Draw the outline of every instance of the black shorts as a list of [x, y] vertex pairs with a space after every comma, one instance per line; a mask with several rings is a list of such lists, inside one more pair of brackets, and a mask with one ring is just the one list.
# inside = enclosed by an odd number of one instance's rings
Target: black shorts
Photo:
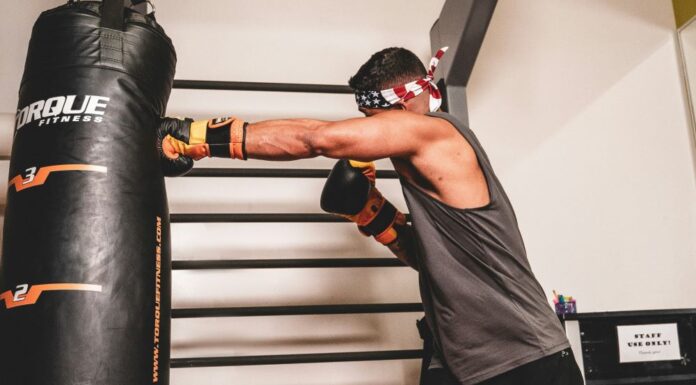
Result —
[[[480, 385], [583, 385], [584, 383], [582, 376], [574, 357], [570, 348], [545, 357], [514, 369], [480, 383]], [[460, 383], [451, 375], [447, 369], [439, 368], [434, 368], [424, 372], [424, 377], [421, 382], [422, 385], [460, 385]]]

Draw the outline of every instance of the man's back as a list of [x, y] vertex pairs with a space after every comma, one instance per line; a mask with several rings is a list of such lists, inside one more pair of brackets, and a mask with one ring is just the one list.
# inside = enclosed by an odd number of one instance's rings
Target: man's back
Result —
[[418, 240], [421, 295], [423, 300], [427, 319], [434, 335], [436, 347], [446, 366], [462, 385], [476, 383], [567, 348], [568, 343], [561, 326], [530, 268], [513, 209], [483, 150], [472, 132], [448, 114], [431, 114], [450, 121], [461, 133], [476, 156], [489, 193], [488, 204], [470, 209], [456, 208], [435, 198], [403, 177], [403, 189]]

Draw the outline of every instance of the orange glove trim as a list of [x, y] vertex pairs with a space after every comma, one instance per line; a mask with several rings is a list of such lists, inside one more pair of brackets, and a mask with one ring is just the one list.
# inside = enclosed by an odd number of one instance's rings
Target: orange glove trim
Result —
[[390, 226], [381, 233], [377, 235], [375, 235], [375, 239], [382, 244], [387, 245], [395, 241], [398, 237], [398, 233], [394, 226], [395, 224], [404, 225], [407, 223], [405, 215], [398, 210], [394, 220]]
[[393, 228], [395, 227], [390, 226], [383, 232], [377, 235], [374, 236], [375, 240], [384, 245], [390, 244], [396, 240], [398, 236], [397, 231]]
[[230, 149], [230, 154], [233, 159], [239, 159], [246, 160], [246, 154], [244, 153], [245, 139], [244, 127], [245, 123], [242, 119], [235, 119], [231, 125], [230, 140], [231, 138]]

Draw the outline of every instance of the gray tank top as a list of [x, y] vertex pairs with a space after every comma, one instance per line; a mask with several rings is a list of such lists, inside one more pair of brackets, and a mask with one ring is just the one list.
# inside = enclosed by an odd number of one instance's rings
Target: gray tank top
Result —
[[472, 209], [455, 208], [429, 196], [417, 187], [402, 179], [402, 186], [419, 246], [419, 277], [421, 294], [427, 321], [433, 333], [436, 353], [444, 366], [464, 385], [477, 383], [569, 347], [561, 323], [548, 303], [543, 291], [531, 270], [513, 209], [480, 144], [472, 131], [453, 116], [443, 113], [431, 113], [430, 116], [447, 120], [458, 129], [474, 150], [488, 185], [491, 203], [483, 207]]

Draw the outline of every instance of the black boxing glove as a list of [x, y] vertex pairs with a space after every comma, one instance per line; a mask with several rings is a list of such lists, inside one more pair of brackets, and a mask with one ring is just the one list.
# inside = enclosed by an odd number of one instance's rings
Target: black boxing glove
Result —
[[388, 201], [382, 195], [375, 187], [375, 167], [373, 163], [361, 162], [349, 160], [339, 160], [333, 168], [323, 188], [320, 204], [323, 210], [346, 218], [357, 224], [359, 229], [364, 235], [373, 236], [380, 243], [387, 245], [395, 241], [398, 236], [398, 229], [406, 225], [405, 215], [399, 211]]
[[247, 123], [234, 117], [225, 117], [213, 119], [194, 121], [190, 119], [182, 119], [166, 118], [162, 119], [158, 132], [158, 147], [164, 173], [168, 176], [177, 176], [185, 174], [193, 167], [193, 161], [208, 157], [221, 157], [247, 160], [245, 145]]

